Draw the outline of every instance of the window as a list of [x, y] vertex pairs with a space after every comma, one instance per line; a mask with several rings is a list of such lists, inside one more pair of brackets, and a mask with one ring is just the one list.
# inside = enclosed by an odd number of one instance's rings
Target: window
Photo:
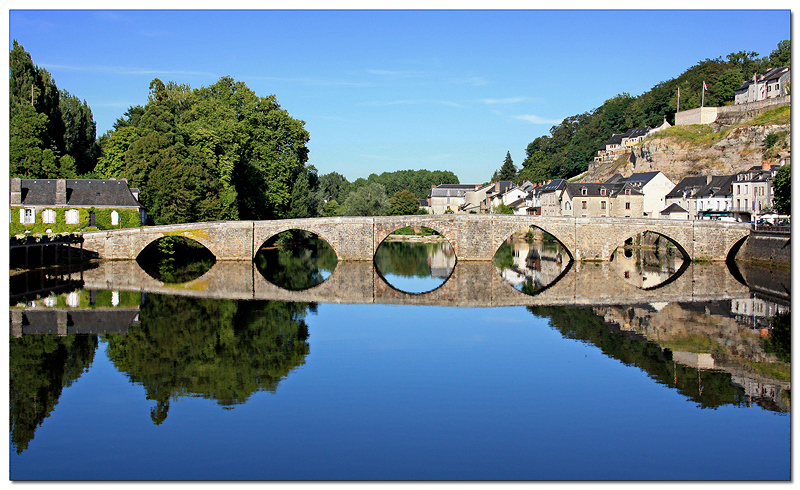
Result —
[[35, 214], [34, 210], [30, 208], [20, 209], [20, 222], [23, 224], [35, 224]]
[[630, 202], [626, 202], [625, 204], [625, 208], [626, 210], [630, 210], [631, 208], [631, 204]]
[[110, 215], [111, 221], [111, 225], [115, 225], [115, 226], [119, 224], [119, 214], [116, 210], [112, 210], [111, 214]]
[[600, 194], [601, 196], [605, 196], [606, 194], [606, 190], [605, 188], [601, 188], [600, 190]]
[[56, 213], [53, 209], [47, 209], [42, 212], [42, 219], [43, 223], [55, 223]]
[[630, 189], [626, 189], [625, 191], [625, 195], [629, 196], [631, 195], [631, 191]]
[[585, 188], [581, 188], [581, 195], [587, 195], [587, 188], [583, 187]]
[[66, 224], [78, 224], [79, 220], [79, 211], [76, 209], [72, 209], [65, 212], [65, 220]]
[[582, 201], [582, 205], [581, 208], [583, 209], [587, 209], [587, 201]]
[[601, 201], [601, 209], [604, 210], [606, 209], [606, 201]]

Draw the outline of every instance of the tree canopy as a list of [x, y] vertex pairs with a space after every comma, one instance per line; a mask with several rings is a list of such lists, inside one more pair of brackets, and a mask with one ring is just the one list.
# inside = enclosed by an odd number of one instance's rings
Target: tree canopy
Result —
[[243, 83], [225, 76], [213, 85], [192, 90], [190, 86], [153, 79], [147, 104], [142, 107], [131, 107], [115, 125], [115, 130], [104, 136], [103, 151], [96, 173], [105, 178], [128, 178], [132, 186], [140, 188], [140, 198], [156, 224], [232, 219], [268, 219], [316, 215], [317, 207], [308, 194], [311, 187], [316, 184], [316, 173], [306, 168], [309, 136], [302, 121], [292, 118], [279, 104], [274, 95], [259, 97]]

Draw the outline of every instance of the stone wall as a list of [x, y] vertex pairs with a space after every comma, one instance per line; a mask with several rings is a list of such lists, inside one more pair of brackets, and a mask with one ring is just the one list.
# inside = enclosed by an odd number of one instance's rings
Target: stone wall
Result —
[[751, 119], [768, 110], [790, 104], [790, 96], [780, 97], [753, 102], [745, 104], [717, 107], [709, 107], [697, 108], [675, 113], [675, 125], [706, 124], [717, 123], [726, 125], [730, 125], [742, 122]]
[[791, 263], [791, 235], [783, 233], [774, 233], [767, 231], [754, 231], [737, 254], [736, 259], [746, 261], [766, 263], [774, 263], [784, 267], [789, 267]]

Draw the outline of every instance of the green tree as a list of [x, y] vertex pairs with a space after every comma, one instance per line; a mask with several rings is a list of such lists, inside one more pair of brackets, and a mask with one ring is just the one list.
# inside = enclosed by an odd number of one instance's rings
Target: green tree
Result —
[[503, 163], [498, 172], [496, 172], [496, 181], [514, 181], [517, 176], [517, 169], [513, 162], [509, 152], [508, 151]]
[[773, 181], [774, 193], [773, 206], [778, 213], [783, 214], [791, 214], [791, 185], [790, 164], [787, 164], [779, 169]]
[[782, 67], [791, 65], [791, 44], [789, 40], [781, 40], [778, 44], [776, 49], [771, 52], [769, 56], [768, 67]]
[[415, 195], [409, 190], [403, 190], [395, 193], [390, 199], [390, 204], [389, 215], [410, 215], [417, 214], [419, 207], [419, 201]]
[[523, 167], [520, 173], [520, 180], [525, 181], [529, 181], [533, 183], [546, 182], [550, 177], [550, 168], [546, 153], [540, 150], [539, 150], [528, 156], [523, 163]]
[[509, 206], [505, 204], [501, 203], [492, 210], [496, 214], [514, 214], [514, 209]]
[[389, 209], [389, 204], [384, 186], [373, 181], [351, 192], [348, 196], [345, 202], [345, 216], [385, 216]]

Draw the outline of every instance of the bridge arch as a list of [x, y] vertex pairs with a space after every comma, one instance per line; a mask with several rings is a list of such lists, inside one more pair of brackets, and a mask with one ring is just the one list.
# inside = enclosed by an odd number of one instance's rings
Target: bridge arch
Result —
[[[526, 232], [532, 228], [537, 228], [554, 237], [564, 248], [569, 256], [570, 261], [575, 261], [574, 250], [565, 242], [565, 238], [561, 238], [557, 235], [558, 231], [549, 226], [545, 223], [541, 221], [537, 221], [518, 225], [518, 226], [507, 229], [502, 232], [498, 233], [496, 243], [492, 243], [493, 252], [491, 254], [493, 258], [502, 244], [509, 238], [515, 234]], [[509, 233], [503, 237], [502, 233]]]
[[[281, 233], [292, 230], [299, 230], [314, 234], [321, 239], [325, 240], [334, 250], [336, 253], [336, 247], [331, 237], [327, 236], [327, 230], [314, 230], [315, 227], [306, 225], [294, 226], [288, 225], [290, 226], [277, 227], [270, 230], [271, 235], [264, 235], [263, 237], [259, 238], [260, 242], [254, 240], [253, 247], [254, 256], [262, 246], [274, 237]], [[339, 255], [337, 251], [337, 258]]]

